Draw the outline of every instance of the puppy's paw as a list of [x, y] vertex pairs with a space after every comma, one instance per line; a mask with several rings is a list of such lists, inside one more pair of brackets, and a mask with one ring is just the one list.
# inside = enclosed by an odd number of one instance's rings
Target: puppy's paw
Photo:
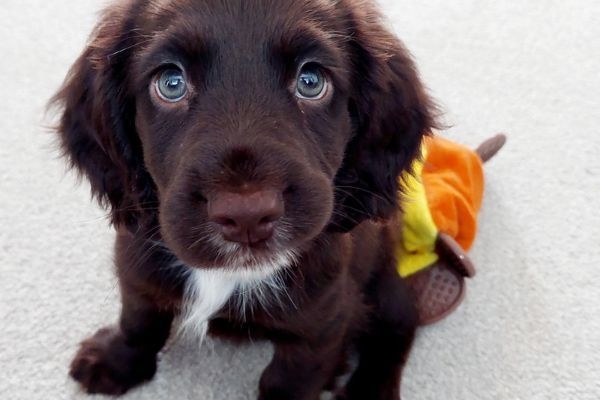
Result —
[[132, 347], [127, 345], [124, 337], [117, 328], [102, 328], [96, 334], [82, 342], [79, 350], [72, 362], [70, 368], [70, 376], [81, 384], [84, 390], [91, 394], [98, 393], [110, 395], [121, 395], [131, 388], [152, 378], [156, 370], [156, 354]]

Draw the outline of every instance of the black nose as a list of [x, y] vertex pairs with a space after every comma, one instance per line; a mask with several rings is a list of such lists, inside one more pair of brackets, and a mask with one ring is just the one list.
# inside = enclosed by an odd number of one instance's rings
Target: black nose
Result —
[[284, 214], [284, 206], [282, 194], [274, 190], [261, 190], [248, 193], [219, 192], [209, 200], [207, 212], [209, 220], [219, 225], [224, 238], [228, 241], [252, 245], [267, 240], [272, 237], [274, 230], [274, 223]]

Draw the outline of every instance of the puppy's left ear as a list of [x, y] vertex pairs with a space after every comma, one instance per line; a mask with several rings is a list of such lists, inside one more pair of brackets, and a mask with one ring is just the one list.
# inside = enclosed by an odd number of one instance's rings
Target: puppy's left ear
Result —
[[423, 86], [410, 55], [398, 39], [384, 27], [376, 11], [362, 8], [351, 11], [353, 24], [350, 44], [354, 63], [353, 68], [354, 92], [350, 100], [349, 109], [354, 122], [354, 136], [348, 146], [343, 164], [336, 177], [336, 209], [329, 229], [337, 231], [347, 231], [366, 219], [387, 219], [397, 211], [400, 188], [398, 178], [403, 171], [409, 169], [413, 160], [420, 155], [420, 145], [424, 136], [430, 133], [436, 125], [434, 115], [436, 108]]

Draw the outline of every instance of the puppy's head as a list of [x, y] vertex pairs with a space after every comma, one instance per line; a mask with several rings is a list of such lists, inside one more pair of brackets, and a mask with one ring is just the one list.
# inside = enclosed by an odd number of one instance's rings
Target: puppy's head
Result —
[[253, 265], [301, 249], [323, 230], [346, 232], [365, 219], [389, 217], [397, 207], [398, 175], [417, 154], [421, 137], [432, 128], [432, 104], [424, 92], [410, 57], [396, 38], [382, 26], [378, 15], [367, 2], [353, 0], [251, 1], [169, 0], [144, 1], [133, 0], [108, 9], [54, 101], [64, 109], [59, 128], [64, 153], [91, 182], [94, 195], [111, 210], [112, 222], [134, 231], [157, 223], [162, 240], [187, 264], [197, 266]]

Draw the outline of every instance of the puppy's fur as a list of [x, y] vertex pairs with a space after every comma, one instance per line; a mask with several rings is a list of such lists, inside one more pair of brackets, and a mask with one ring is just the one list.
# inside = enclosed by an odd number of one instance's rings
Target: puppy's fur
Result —
[[[90, 393], [120, 394], [154, 376], [157, 355], [170, 334], [173, 317], [182, 312], [185, 327], [230, 337], [263, 337], [275, 342], [275, 356], [260, 379], [259, 399], [316, 399], [345, 371], [348, 352], [357, 350], [359, 363], [345, 386], [336, 390], [339, 399], [398, 399], [400, 374], [412, 341], [417, 321], [412, 297], [395, 270], [393, 249], [395, 229], [388, 225], [398, 210], [398, 176], [417, 155], [421, 139], [433, 126], [433, 105], [423, 89], [407, 50], [383, 25], [371, 2], [356, 0], [153, 0], [127, 0], [108, 8], [53, 103], [63, 111], [58, 131], [64, 153], [91, 184], [93, 195], [107, 208], [117, 229], [116, 261], [123, 306], [118, 327], [102, 329], [83, 343], [71, 366], [71, 375]], [[285, 212], [270, 225], [273, 233], [257, 245], [226, 239], [210, 214], [210, 208], [221, 201], [223, 193], [256, 193], [276, 193]], [[176, 102], [167, 102], [158, 95], [156, 81], [166, 69], [182, 71], [188, 92]], [[310, 99], [297, 95], [298, 76], [309, 63], [328, 84], [324, 96]]]

